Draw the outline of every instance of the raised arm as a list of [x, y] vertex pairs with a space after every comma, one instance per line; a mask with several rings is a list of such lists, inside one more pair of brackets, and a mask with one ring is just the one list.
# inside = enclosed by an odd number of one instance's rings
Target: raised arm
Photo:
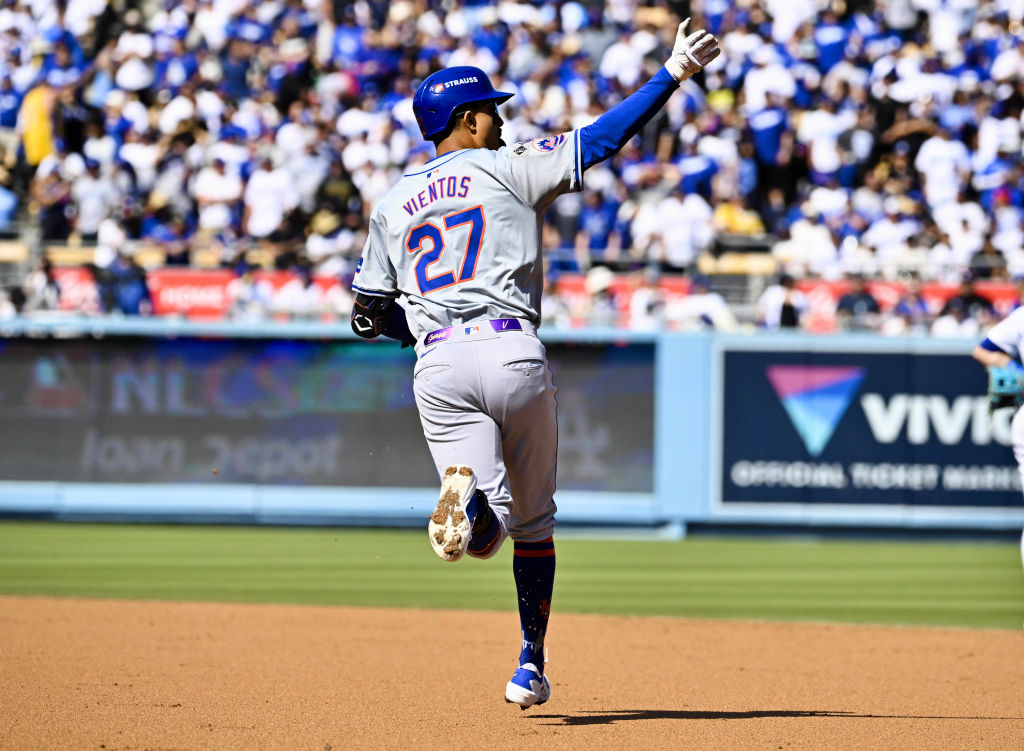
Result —
[[721, 54], [717, 38], [702, 28], [687, 36], [685, 32], [690, 18], [679, 24], [672, 53], [662, 68], [642, 87], [579, 132], [581, 156], [584, 170], [618, 152], [666, 103], [681, 82], [689, 78]]

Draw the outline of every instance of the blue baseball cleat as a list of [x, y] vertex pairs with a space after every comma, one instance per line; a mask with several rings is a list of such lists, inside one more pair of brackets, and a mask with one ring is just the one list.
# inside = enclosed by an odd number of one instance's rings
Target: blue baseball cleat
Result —
[[538, 669], [537, 664], [543, 665], [546, 660], [544, 656], [542, 646], [538, 648], [531, 642], [524, 642], [524, 647], [519, 660], [520, 664], [511, 680], [507, 683], [505, 697], [507, 702], [517, 704], [524, 710], [532, 706], [545, 703], [551, 697], [551, 687], [547, 676]]
[[537, 668], [531, 663], [526, 663], [518, 668], [506, 687], [505, 698], [507, 702], [517, 704], [524, 710], [532, 706], [543, 704], [551, 697], [551, 687], [547, 676], [540, 674]]

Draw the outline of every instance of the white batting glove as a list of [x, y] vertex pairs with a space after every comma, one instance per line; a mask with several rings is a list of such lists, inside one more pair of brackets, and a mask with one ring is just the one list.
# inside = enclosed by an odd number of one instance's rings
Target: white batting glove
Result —
[[720, 54], [719, 41], [715, 36], [703, 29], [697, 30], [688, 36], [684, 34], [691, 18], [687, 18], [679, 25], [674, 46], [669, 60], [665, 63], [665, 67], [676, 80], [681, 82], [688, 79], [714, 59]]

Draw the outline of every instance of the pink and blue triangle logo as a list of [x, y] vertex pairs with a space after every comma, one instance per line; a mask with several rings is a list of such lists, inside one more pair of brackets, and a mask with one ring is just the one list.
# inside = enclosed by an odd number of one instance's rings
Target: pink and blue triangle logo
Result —
[[766, 368], [766, 375], [810, 455], [816, 458], [820, 455], [830, 440], [864, 378], [865, 368], [853, 366], [827, 366], [773, 365]]

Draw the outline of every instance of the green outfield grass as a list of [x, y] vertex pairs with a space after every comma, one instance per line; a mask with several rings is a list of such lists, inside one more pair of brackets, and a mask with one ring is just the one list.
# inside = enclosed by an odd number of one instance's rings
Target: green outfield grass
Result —
[[[905, 543], [718, 538], [693, 538], [680, 542], [617, 541], [559, 538], [555, 609], [563, 612], [946, 625], [1021, 629], [1024, 618], [1024, 577], [1018, 544]], [[0, 522], [0, 590], [2, 594], [511, 610], [516, 606], [510, 564], [511, 544], [491, 561], [466, 560], [452, 566], [434, 558], [423, 532], [335, 529], [113, 525]]]

